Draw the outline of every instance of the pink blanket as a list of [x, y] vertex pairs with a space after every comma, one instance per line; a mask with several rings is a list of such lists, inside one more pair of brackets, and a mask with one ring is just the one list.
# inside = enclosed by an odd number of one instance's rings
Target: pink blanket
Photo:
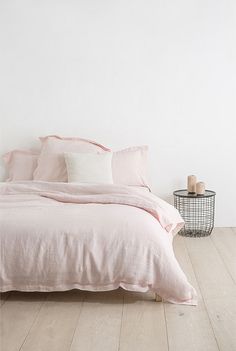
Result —
[[38, 182], [17, 182], [13, 183], [0, 183], [0, 229], [1, 247], [0, 290], [45, 291], [66, 290], [75, 288], [94, 291], [99, 290], [111, 290], [120, 287], [128, 290], [139, 291], [146, 291], [150, 290], [156, 292], [168, 301], [175, 303], [196, 304], [196, 293], [193, 287], [189, 284], [174, 255], [172, 245], [172, 238], [183, 225], [183, 221], [175, 208], [152, 194], [139, 189], [126, 186], [110, 185], [96, 185]]

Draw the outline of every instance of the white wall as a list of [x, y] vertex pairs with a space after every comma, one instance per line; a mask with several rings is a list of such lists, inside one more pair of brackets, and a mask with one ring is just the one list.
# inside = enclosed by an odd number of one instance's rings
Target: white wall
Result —
[[232, 0], [98, 0], [20, 0], [0, 0], [0, 7], [0, 120], [1, 135], [0, 148], [1, 154], [13, 148], [26, 148], [36, 144], [37, 135], [58, 134], [66, 136], [79, 136], [95, 139], [116, 149], [129, 145], [146, 144], [150, 145], [150, 164], [153, 188], [162, 197], [170, 200], [173, 189], [185, 187], [185, 179], [188, 174], [195, 174], [207, 183], [207, 187], [217, 192], [217, 205], [216, 224], [220, 226], [236, 226], [236, 169], [236, 145], [235, 141], [236, 129], [236, 2]]

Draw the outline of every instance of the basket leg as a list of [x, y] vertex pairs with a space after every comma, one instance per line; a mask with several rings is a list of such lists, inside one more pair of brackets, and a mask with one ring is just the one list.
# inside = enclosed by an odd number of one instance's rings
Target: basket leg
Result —
[[158, 302], [162, 302], [162, 297], [160, 296], [156, 293], [155, 294], [155, 301]]

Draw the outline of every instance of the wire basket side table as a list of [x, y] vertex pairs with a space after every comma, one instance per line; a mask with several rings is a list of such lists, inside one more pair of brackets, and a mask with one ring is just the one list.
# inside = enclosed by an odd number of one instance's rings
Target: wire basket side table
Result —
[[210, 235], [213, 229], [214, 225], [215, 203], [215, 197], [216, 193], [214, 191], [206, 190], [204, 195], [189, 194], [187, 189], [180, 190], [174, 191], [174, 206], [180, 213], [185, 222], [185, 226], [178, 233], [183, 236], [194, 237], [201, 237]]

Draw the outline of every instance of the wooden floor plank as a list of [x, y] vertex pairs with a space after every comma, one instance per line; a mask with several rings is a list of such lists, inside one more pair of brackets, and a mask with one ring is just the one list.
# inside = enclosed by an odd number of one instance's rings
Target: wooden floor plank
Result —
[[211, 238], [213, 242], [224, 262], [227, 268], [227, 269], [236, 284], [236, 236], [232, 229], [233, 228], [215, 228], [211, 236]]
[[169, 305], [165, 304], [165, 310], [169, 344], [169, 351], [187, 351], [191, 350], [200, 351], [204, 350], [209, 351], [219, 351], [216, 339], [207, 313], [205, 307], [201, 301], [197, 307], [180, 305]]
[[195, 274], [200, 288], [204, 298], [223, 297], [229, 297], [236, 296], [235, 285], [233, 280], [231, 276], [227, 270], [223, 261], [212, 241], [210, 237], [194, 238], [188, 238], [184, 237], [185, 241], [192, 264], [194, 268]]
[[126, 292], [124, 296], [124, 308], [122, 322], [120, 341], [120, 351], [129, 351], [133, 350], [138, 351], [157, 351], [155, 350], [168, 351], [168, 346], [164, 312], [163, 303], [154, 301], [154, 293], [130, 293]]
[[169, 344], [169, 351], [187, 351], [191, 350], [198, 351], [218, 351], [218, 347], [210, 321], [195, 275], [193, 269], [184, 241], [184, 237], [177, 236], [174, 241], [174, 247], [176, 256], [182, 268], [190, 282], [196, 289], [198, 294], [198, 306], [194, 306], [176, 305], [165, 303], [165, 310], [167, 327]]
[[26, 339], [21, 351], [69, 351], [76, 325], [84, 297], [84, 293], [77, 290], [72, 290], [74, 291], [50, 293], [36, 320], [29, 334]]
[[229, 229], [231, 229], [235, 236], [236, 236], [236, 227], [232, 227]]
[[3, 305], [0, 311], [0, 329], [1, 351], [18, 351], [25, 339], [40, 309], [46, 298], [46, 294], [40, 293], [26, 293], [14, 292]]
[[221, 351], [236, 351], [236, 299], [224, 298], [219, 297], [215, 298], [206, 299], [206, 303], [208, 311], [218, 343]]
[[121, 321], [123, 306], [123, 294], [122, 290], [116, 290], [118, 291], [106, 292], [88, 293], [84, 302], [77, 325], [70, 351], [79, 351], [77, 350], [86, 351], [118, 351]]
[[[225, 235], [225, 245], [222, 241], [221, 237], [217, 238], [211, 237], [195, 239], [185, 238], [188, 249], [201, 290], [203, 295], [204, 301], [219, 348], [222, 351], [231, 351], [236, 350], [236, 341], [235, 337], [236, 323], [236, 309], [235, 305], [236, 301], [236, 285], [231, 275], [228, 270], [232, 271], [233, 260], [229, 252], [229, 259], [227, 259], [227, 268], [222, 257], [226, 258], [225, 246], [228, 240], [231, 242], [232, 238], [230, 233], [231, 239], [226, 239], [227, 234], [231, 231], [223, 229], [223, 233], [216, 229], [216, 235]], [[217, 240], [218, 250], [216, 246], [216, 239]]]
[[182, 269], [186, 275], [189, 281], [193, 286], [196, 290], [198, 295], [198, 301], [202, 300], [201, 290], [200, 289], [198, 285], [197, 281], [192, 265], [186, 246], [185, 242], [185, 238], [179, 235], [177, 235], [174, 239], [173, 246], [175, 255]]

